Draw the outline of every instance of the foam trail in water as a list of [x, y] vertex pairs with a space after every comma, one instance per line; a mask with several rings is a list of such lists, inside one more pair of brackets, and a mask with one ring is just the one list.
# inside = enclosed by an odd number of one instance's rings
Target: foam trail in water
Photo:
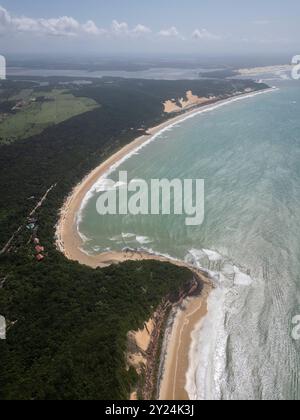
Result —
[[254, 97], [260, 95], [272, 92], [279, 89], [273, 88], [251, 93], [221, 101], [215, 104], [202, 107], [197, 111], [191, 114], [185, 116], [183, 115], [180, 121], [176, 121], [170, 124], [163, 128], [154, 135], [149, 137], [149, 139], [135, 149], [130, 152], [109, 168], [90, 189], [85, 196], [81, 204], [77, 217], [77, 227], [79, 230], [79, 225], [82, 220], [82, 214], [91, 198], [102, 188], [106, 181], [109, 175], [116, 171], [121, 165], [133, 156], [138, 153], [144, 148], [154, 141], [162, 136], [162, 134], [171, 130], [176, 127], [183, 122], [205, 113], [210, 112], [230, 104]]
[[187, 374], [186, 390], [191, 400], [221, 400], [224, 384], [226, 385], [227, 363], [227, 350], [228, 332], [226, 329], [226, 319], [230, 313], [231, 316], [238, 311], [237, 306], [234, 305], [239, 298], [239, 292], [252, 285], [253, 281], [249, 274], [232, 263], [229, 259], [225, 258], [217, 251], [204, 249], [200, 250], [192, 249], [185, 258], [186, 261], [196, 266], [205, 270], [212, 278], [216, 288], [211, 293], [208, 299], [208, 313], [199, 323], [196, 327], [192, 335], [192, 344], [189, 355], [189, 368]]
[[220, 391], [216, 385], [218, 372], [222, 372], [225, 368], [223, 357], [219, 358], [216, 350], [219, 346], [220, 336], [221, 338], [220, 330], [223, 329], [225, 313], [224, 309], [225, 293], [225, 289], [219, 288], [212, 291], [208, 299], [208, 311], [209, 315], [204, 318], [197, 326], [192, 335], [192, 346], [189, 355], [189, 369], [187, 373], [187, 380], [186, 389], [191, 400], [215, 400], [220, 399]]
[[143, 236], [136, 236], [136, 241], [142, 245], [144, 245], [149, 244], [153, 242], [149, 237]]

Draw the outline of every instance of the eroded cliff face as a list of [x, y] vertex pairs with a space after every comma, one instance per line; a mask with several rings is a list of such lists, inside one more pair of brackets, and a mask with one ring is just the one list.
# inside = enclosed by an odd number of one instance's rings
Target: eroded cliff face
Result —
[[166, 322], [171, 310], [175, 306], [180, 306], [185, 298], [202, 292], [203, 284], [200, 278], [194, 276], [190, 283], [183, 289], [178, 292], [174, 292], [172, 295], [165, 298], [156, 310], [151, 318], [144, 324], [144, 328], [137, 331], [130, 331], [128, 334], [128, 344], [126, 358], [127, 368], [133, 367], [141, 379], [136, 389], [133, 390], [130, 398], [133, 400], [139, 397], [144, 400], [150, 400], [154, 398], [157, 390], [157, 376], [159, 364], [162, 340], [164, 333]]
[[209, 97], [211, 98], [204, 97], [200, 97], [196, 95], [195, 96], [191, 90], [186, 92], [186, 98], [171, 99], [164, 102], [164, 112], [169, 114], [172, 113], [178, 113], [184, 110], [190, 109], [191, 108], [195, 106], [202, 105], [211, 102], [211, 101], [216, 99], [216, 97]]

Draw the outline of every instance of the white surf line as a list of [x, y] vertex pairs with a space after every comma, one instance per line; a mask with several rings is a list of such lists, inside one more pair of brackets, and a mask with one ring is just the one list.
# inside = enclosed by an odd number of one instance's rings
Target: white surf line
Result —
[[[190, 322], [190, 318], [194, 316], [194, 314], [200, 310], [202, 308], [203, 304], [203, 295], [201, 295], [201, 305], [197, 308], [191, 313], [186, 318], [180, 330], [179, 339], [179, 343], [177, 347], [176, 354], [176, 362], [174, 378], [173, 383], [172, 395], [174, 400], [175, 400], [175, 396], [176, 390], [177, 381], [176, 380], [178, 375], [179, 355], [179, 350], [183, 343], [182, 340], [182, 336], [185, 329], [189, 324]], [[183, 311], [179, 309], [180, 312], [184, 312], [184, 309]], [[178, 317], [181, 313], [179, 312]]]
[[[97, 180], [86, 194], [85, 198], [83, 200], [80, 208], [78, 214], [78, 218], [80, 222], [80, 215], [85, 208], [89, 200], [100, 184], [107, 179], [108, 176], [110, 175], [124, 163], [138, 152], [147, 146], [154, 141], [164, 133], [179, 124], [204, 113], [207, 113], [223, 107], [232, 103], [238, 102], [243, 100], [252, 98], [260, 95], [269, 93], [280, 90], [278, 89], [280, 88], [274, 87], [255, 92], [252, 92], [248, 94], [245, 94], [218, 102], [212, 105], [203, 106], [198, 110], [190, 111], [188, 112], [192, 112], [188, 115], [182, 115], [182, 118], [178, 117], [174, 117], [178, 120], [172, 122], [164, 127], [152, 136], [146, 141], [139, 145], [134, 149], [115, 163]], [[148, 129], [150, 130], [155, 128], [155, 127]], [[138, 139], [132, 140], [134, 141]]]

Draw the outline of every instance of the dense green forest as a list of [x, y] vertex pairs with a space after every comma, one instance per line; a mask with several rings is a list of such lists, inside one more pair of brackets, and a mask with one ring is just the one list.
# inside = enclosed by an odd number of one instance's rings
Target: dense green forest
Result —
[[170, 265], [155, 262], [129, 263], [101, 270], [94, 270], [64, 261], [63, 258], [52, 259], [51, 264], [24, 264], [24, 260], [13, 261], [15, 269], [11, 270], [11, 258], [2, 260], [2, 268], [9, 272], [6, 287], [0, 292], [0, 308], [9, 321], [15, 323], [8, 332], [8, 340], [0, 342], [1, 361], [0, 370], [0, 399], [128, 399], [131, 387], [136, 379], [134, 371], [126, 372], [125, 365], [126, 337], [129, 330], [141, 327], [144, 321], [149, 318], [161, 301], [162, 297], [169, 295], [176, 300], [177, 291], [190, 281], [193, 276], [190, 271]]
[[[151, 127], [167, 118], [163, 113], [162, 102], [168, 99], [182, 97], [188, 89], [198, 96], [214, 95], [226, 98], [237, 91], [249, 88], [257, 90], [267, 86], [249, 81], [179, 81], [175, 82], [117, 79], [105, 78], [98, 80], [91, 80], [89, 85], [68, 84], [68, 89], [74, 96], [92, 98], [100, 107], [48, 128], [38, 135], [9, 145], [0, 146], [0, 251], [11, 237], [11, 244], [0, 256], [0, 314], [6, 317], [9, 329], [6, 341], [0, 341], [1, 362], [0, 367], [0, 399], [115, 399], [126, 398], [136, 378], [134, 372], [125, 370], [124, 356], [127, 332], [142, 325], [165, 296], [177, 292], [191, 279], [191, 273], [187, 270], [156, 262], [130, 263], [101, 270], [94, 270], [66, 260], [54, 247], [54, 227], [57, 221], [59, 211], [67, 194], [88, 172], [115, 151], [136, 137], [139, 129]], [[38, 235], [45, 248], [45, 259], [40, 263], [36, 262], [30, 232], [26, 227], [29, 214], [45, 193], [52, 185], [53, 187], [42, 206], [35, 215], [38, 220]], [[53, 90], [70, 79], [51, 78], [32, 81], [13, 81], [1, 82], [2, 99], [28, 86], [39, 89], [42, 81], [44, 90]]]

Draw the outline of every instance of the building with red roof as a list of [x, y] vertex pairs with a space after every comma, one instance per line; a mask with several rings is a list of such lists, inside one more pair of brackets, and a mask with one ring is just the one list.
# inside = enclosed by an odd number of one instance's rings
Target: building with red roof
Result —
[[36, 252], [39, 254], [42, 252], [44, 252], [44, 247], [39, 245], [38, 244], [35, 248]]

